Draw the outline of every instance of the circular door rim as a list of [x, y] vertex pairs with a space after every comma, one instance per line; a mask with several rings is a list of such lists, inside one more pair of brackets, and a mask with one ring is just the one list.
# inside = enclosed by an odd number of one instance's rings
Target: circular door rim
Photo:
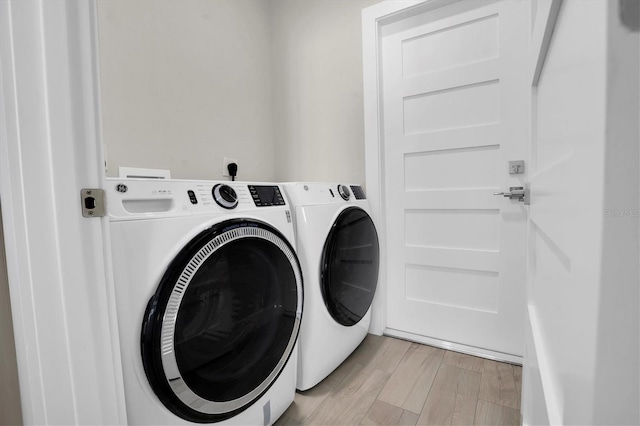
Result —
[[[332, 221], [330, 229], [325, 239], [321, 255], [319, 284], [321, 296], [327, 311], [332, 320], [338, 324], [345, 327], [351, 327], [356, 325], [365, 318], [370, 311], [373, 304], [373, 297], [366, 311], [357, 321], [352, 324], [345, 324], [337, 319], [329, 306], [328, 299], [325, 289], [325, 275], [327, 272], [327, 246], [334, 235], [336, 224], [343, 214], [348, 211], [359, 210], [363, 212], [369, 219], [373, 226], [373, 231], [377, 241], [378, 241], [378, 257], [379, 255], [379, 240], [377, 230], [369, 212], [364, 207], [356, 205], [349, 205], [344, 208], [339, 210]], [[378, 258], [378, 274], [374, 291], [374, 295], [378, 285], [379, 275], [380, 261]]]
[[[273, 227], [267, 224], [251, 219], [243, 222], [248, 223], [257, 223], [262, 226], [231, 226], [216, 235], [199, 249], [191, 258], [174, 284], [166, 304], [161, 326], [160, 341], [161, 361], [163, 372], [171, 390], [182, 403], [191, 409], [206, 415], [222, 415], [243, 409], [266, 391], [273, 383], [284, 368], [291, 354], [296, 343], [301, 321], [303, 301], [302, 277], [298, 260], [293, 250], [283, 237], [272, 231]], [[202, 264], [214, 253], [230, 243], [245, 238], [259, 238], [270, 242], [278, 247], [285, 255], [289, 261], [295, 276], [297, 291], [297, 302], [296, 315], [290, 338], [282, 356], [274, 368], [261, 384], [243, 396], [229, 401], [212, 401], [201, 397], [191, 390], [183, 378], [178, 367], [175, 351], [175, 330], [177, 318], [181, 302], [192, 279]]]

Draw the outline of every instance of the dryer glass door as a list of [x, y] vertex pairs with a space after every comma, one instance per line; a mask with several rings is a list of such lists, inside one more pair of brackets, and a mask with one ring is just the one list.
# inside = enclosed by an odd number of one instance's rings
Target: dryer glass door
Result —
[[155, 392], [168, 408], [183, 418], [198, 422], [225, 420], [247, 408], [270, 387], [291, 355], [300, 325], [302, 300], [302, 279], [297, 259], [291, 247], [280, 233], [267, 225], [253, 221], [233, 221], [216, 226], [200, 234], [179, 255], [169, 267], [148, 307], [143, 332], [142, 354], [146, 373]]
[[351, 207], [342, 211], [334, 223], [325, 243], [321, 265], [321, 288], [325, 304], [332, 317], [339, 323], [346, 326], [357, 324], [367, 312], [372, 302], [376, 290], [379, 267], [379, 247], [376, 229], [370, 216], [361, 208]]

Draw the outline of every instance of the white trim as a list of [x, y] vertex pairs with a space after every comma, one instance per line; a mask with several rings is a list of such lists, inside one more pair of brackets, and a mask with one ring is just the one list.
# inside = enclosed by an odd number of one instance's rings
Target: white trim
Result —
[[523, 364], [523, 357], [519, 356], [466, 345], [428, 337], [393, 329], [386, 328], [383, 335], [385, 335], [415, 342], [448, 350], [467, 354], [487, 359], [519, 365]]
[[418, 13], [452, 4], [460, 0], [409, 0], [405, 1], [387, 0], [363, 9], [362, 18], [364, 123], [366, 187], [371, 210], [371, 216], [377, 228], [380, 244], [380, 267], [377, 291], [372, 304], [372, 312], [370, 332], [380, 336], [386, 327], [387, 319], [387, 310], [386, 227], [384, 176], [383, 136], [383, 119], [381, 107], [382, 99], [380, 91], [380, 48], [379, 44], [382, 26]]
[[[531, 328], [534, 347], [539, 373], [542, 384], [545, 403], [550, 424], [555, 425], [563, 424], [563, 414], [560, 407], [563, 407], [563, 398], [560, 398], [561, 394], [561, 388], [555, 384], [554, 375], [551, 366], [542, 334], [542, 329], [536, 309], [533, 305], [528, 305], [528, 311], [530, 327]], [[560, 392], [556, 392], [557, 388]]]
[[422, 1], [385, 1], [362, 10], [364, 112], [366, 187], [371, 210], [371, 215], [378, 231], [380, 246], [380, 266], [377, 290], [372, 305], [370, 332], [377, 335], [381, 335], [386, 326], [386, 298], [387, 294], [386, 273], [386, 234], [384, 202], [383, 168], [382, 143], [381, 139], [382, 133], [380, 126], [382, 122], [381, 111], [379, 107], [381, 102], [379, 74], [379, 40], [380, 22], [391, 17], [404, 10], [426, 2]]
[[5, 125], [0, 132], [0, 195], [2, 202], [9, 283], [15, 334], [23, 417], [24, 424], [126, 424], [126, 416], [113, 292], [109, 285], [110, 269], [105, 263], [107, 219], [82, 219], [80, 205], [80, 187], [98, 187], [104, 182], [104, 166], [100, 141], [95, 8], [95, 0], [80, 2], [20, 1], [0, 1], [0, 117]]
[[538, 6], [537, 16], [535, 18], [536, 22], [545, 22], [544, 26], [539, 24], [534, 25], [531, 41], [532, 51], [531, 75], [532, 87], [537, 87], [538, 83], [547, 54], [562, 2], [562, 0], [552, 0], [549, 2], [540, 2]]

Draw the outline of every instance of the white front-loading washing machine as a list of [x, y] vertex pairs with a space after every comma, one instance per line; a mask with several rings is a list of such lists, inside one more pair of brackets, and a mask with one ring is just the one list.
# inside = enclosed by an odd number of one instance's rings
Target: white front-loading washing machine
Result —
[[284, 183], [283, 187], [293, 207], [296, 229], [297, 252], [301, 263], [305, 283], [304, 318], [300, 329], [297, 389], [306, 390], [316, 385], [340, 365], [358, 346], [367, 334], [371, 319], [370, 309], [377, 285], [379, 266], [379, 246], [376, 228], [370, 216], [370, 207], [361, 186], [326, 183]]
[[292, 402], [295, 394], [297, 359], [297, 340], [302, 314], [303, 293], [301, 269], [295, 251], [295, 241], [290, 208], [280, 186], [274, 184], [172, 180], [110, 179], [106, 198], [109, 215], [117, 315], [128, 421], [132, 424], [163, 425], [206, 423], [253, 425], [271, 425]]

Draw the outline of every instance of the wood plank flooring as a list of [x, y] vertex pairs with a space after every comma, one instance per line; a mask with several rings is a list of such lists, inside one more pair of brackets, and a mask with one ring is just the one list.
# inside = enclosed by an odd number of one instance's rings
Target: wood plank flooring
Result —
[[310, 390], [297, 393], [294, 402], [277, 422], [277, 426], [290, 425], [520, 425], [521, 367], [493, 361], [384, 336], [368, 335], [358, 349], [326, 379]]

